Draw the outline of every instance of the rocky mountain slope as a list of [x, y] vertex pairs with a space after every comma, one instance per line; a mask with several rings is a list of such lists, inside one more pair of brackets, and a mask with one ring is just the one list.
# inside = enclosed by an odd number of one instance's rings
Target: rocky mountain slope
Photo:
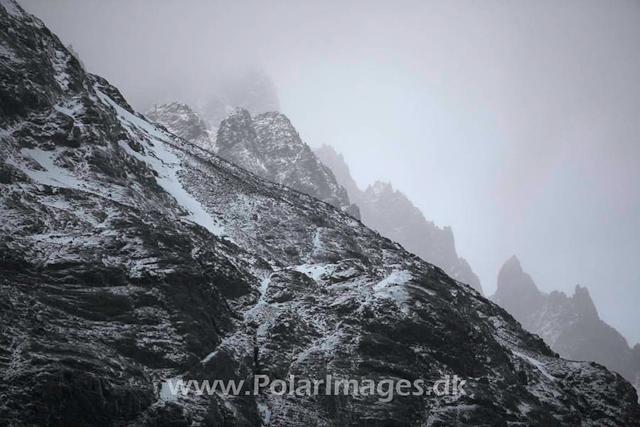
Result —
[[[640, 412], [635, 391], [626, 381], [597, 364], [564, 361], [499, 307], [329, 204], [292, 189], [264, 180], [154, 125], [133, 111], [117, 90], [104, 79], [86, 73], [53, 34], [11, 0], [0, 1], [0, 259], [0, 425], [171, 426], [307, 426], [486, 426], [490, 425], [639, 426]], [[381, 379], [420, 378], [431, 381], [455, 374], [467, 379], [465, 396], [407, 396], [380, 403], [377, 396], [320, 395], [316, 396], [195, 394], [168, 396], [159, 382], [171, 379], [250, 379], [257, 374], [278, 378], [296, 376]]]
[[221, 123], [216, 136], [217, 155], [247, 170], [277, 183], [282, 184], [331, 204], [359, 218], [358, 208], [350, 202], [346, 190], [338, 184], [330, 169], [318, 160], [308, 145], [304, 143], [287, 117], [280, 113], [274, 112], [265, 113], [252, 118], [248, 111], [237, 109]]
[[288, 186], [340, 207], [383, 235], [402, 244], [405, 248], [440, 267], [453, 278], [467, 284], [482, 293], [482, 288], [479, 280], [465, 259], [457, 256], [453, 234], [450, 227], [441, 228], [426, 220], [420, 210], [401, 192], [393, 189], [390, 183], [377, 182], [363, 191], [359, 190], [343, 158], [328, 145], [313, 151], [303, 142], [290, 122], [283, 114], [275, 112], [265, 113], [253, 118], [246, 110], [236, 109], [218, 127], [217, 138], [208, 130], [198, 114], [181, 102], [156, 106], [144, 114], [149, 118], [163, 125], [170, 131], [205, 149], [209, 149], [229, 161], [265, 178]]
[[577, 285], [572, 296], [568, 296], [563, 292], [555, 291], [549, 294], [539, 291], [532, 278], [522, 270], [519, 260], [514, 256], [505, 263], [499, 273], [497, 291], [491, 299], [507, 310], [528, 330], [542, 337], [551, 348], [567, 359], [596, 361], [619, 373], [640, 389], [640, 345], [630, 348], [625, 338], [616, 330], [600, 319], [596, 308], [586, 288]]
[[346, 190], [338, 184], [330, 169], [320, 162], [307, 144], [302, 141], [298, 133], [285, 115], [275, 112], [264, 113], [252, 118], [248, 110], [236, 109], [218, 125], [216, 134], [209, 132], [200, 116], [185, 104], [179, 103], [157, 105], [145, 115], [165, 127], [171, 132], [206, 150], [212, 151], [221, 157], [257, 175], [277, 183], [282, 184], [331, 204], [359, 219], [359, 208], [350, 202]]
[[390, 183], [377, 182], [370, 186], [364, 191], [360, 190], [349, 172], [349, 168], [343, 157], [330, 146], [324, 145], [315, 150], [316, 156], [334, 172], [338, 182], [346, 188], [351, 201], [358, 205], [363, 223], [379, 232], [384, 236], [400, 243], [408, 250], [443, 269], [447, 274], [456, 279], [471, 286], [482, 293], [482, 289], [480, 281], [464, 258], [459, 257], [456, 251], [453, 233], [450, 227], [440, 228], [431, 221], [427, 221], [422, 213], [402, 192], [393, 189]]

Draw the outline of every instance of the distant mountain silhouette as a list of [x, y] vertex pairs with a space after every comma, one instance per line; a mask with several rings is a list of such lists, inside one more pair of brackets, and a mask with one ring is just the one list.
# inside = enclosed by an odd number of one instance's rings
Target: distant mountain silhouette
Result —
[[594, 361], [602, 364], [608, 368], [619, 373], [638, 388], [640, 387], [640, 345], [630, 348], [626, 340], [618, 331], [601, 320], [587, 288], [576, 285], [573, 296], [568, 296], [563, 292], [555, 291], [548, 294], [539, 291], [531, 276], [524, 272], [518, 259], [514, 256], [505, 262], [499, 273], [497, 291], [490, 299], [509, 311], [526, 329], [542, 337], [552, 349], [566, 359]]

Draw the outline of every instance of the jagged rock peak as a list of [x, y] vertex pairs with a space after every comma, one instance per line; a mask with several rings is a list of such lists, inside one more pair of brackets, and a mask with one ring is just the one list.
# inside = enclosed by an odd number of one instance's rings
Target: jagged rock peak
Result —
[[[277, 112], [268, 112], [255, 116], [254, 122], [260, 147], [263, 151], [272, 151], [279, 155], [288, 154], [298, 151], [303, 151], [306, 156], [315, 158], [315, 155], [307, 144], [302, 141], [297, 131], [288, 118], [284, 114]], [[333, 177], [334, 182], [336, 177]]]
[[557, 352], [563, 357], [574, 360], [585, 360], [596, 361], [619, 373], [637, 387], [640, 383], [640, 360], [634, 360], [632, 351], [623, 336], [616, 330], [601, 320], [587, 288], [577, 285], [572, 296], [567, 296], [563, 291], [554, 291], [549, 294], [539, 291], [531, 277], [524, 272], [518, 259], [514, 256], [503, 265], [498, 276], [498, 289], [491, 299], [503, 307], [519, 321], [528, 330], [539, 335]]
[[521, 268], [521, 265], [519, 260], [515, 254], [513, 254], [506, 262], [505, 260], [504, 266], [511, 265], [516, 265]]
[[331, 169], [337, 180], [347, 190], [350, 200], [359, 206], [363, 203], [362, 196], [362, 192], [351, 175], [349, 167], [342, 154], [337, 152], [331, 145], [323, 144], [322, 146], [314, 150], [314, 151], [321, 161]]
[[506, 292], [526, 292], [521, 297], [530, 296], [539, 292], [537, 287], [531, 276], [523, 271], [521, 264], [517, 257], [513, 254], [503, 265], [498, 275], [498, 281], [496, 295], [500, 295]]
[[189, 115], [196, 114], [186, 103], [174, 101], [169, 103], [157, 105], [148, 110], [148, 119], [153, 114], [157, 115], [161, 115], [163, 111], [167, 111], [175, 114], [176, 113], [185, 114]]
[[387, 182], [377, 181], [373, 184], [368, 186], [364, 193], [371, 193], [374, 197], [378, 198], [384, 195], [389, 195], [400, 196], [408, 200], [408, 198], [401, 192], [397, 190], [394, 190], [393, 186], [390, 181]]
[[[255, 142], [256, 134], [251, 115], [247, 110], [236, 108], [221, 122], [217, 132], [217, 144], [222, 156], [229, 150], [238, 145], [242, 145], [255, 152]], [[257, 174], [257, 170], [249, 170]]]
[[144, 114], [147, 118], [164, 126], [172, 133], [197, 145], [204, 149], [215, 151], [215, 135], [207, 129], [207, 126], [204, 120], [186, 104], [181, 102], [172, 102], [167, 104], [155, 105]]
[[577, 284], [573, 295], [569, 298], [563, 291], [554, 291], [549, 295], [540, 291], [531, 276], [524, 271], [518, 258], [514, 255], [505, 262], [498, 275], [497, 289], [493, 299], [519, 318], [526, 313], [536, 312], [546, 299], [550, 299], [556, 305], [560, 304], [571, 305], [571, 311], [582, 318], [599, 319], [598, 313], [587, 288]]
[[259, 114], [255, 115], [256, 120], [262, 119], [269, 120], [280, 123], [281, 125], [293, 128], [291, 122], [287, 116], [277, 111], [269, 111]]
[[345, 188], [339, 185], [330, 169], [321, 162], [307, 144], [303, 142], [299, 134], [288, 118], [284, 114], [277, 112], [268, 112], [252, 117], [248, 110], [236, 109], [222, 121], [217, 133], [216, 143], [218, 148], [217, 154], [229, 161], [251, 172], [275, 182], [292, 188], [336, 206], [358, 219], [360, 218], [359, 208], [351, 202]]
[[595, 319], [599, 319], [599, 315], [596, 307], [591, 297], [587, 287], [583, 287], [577, 284], [575, 288], [574, 293], [572, 297], [573, 302], [581, 314], [582, 316], [591, 318]]
[[522, 274], [523, 272], [520, 261], [515, 254], [508, 259], [507, 259], [503, 265], [502, 269], [507, 270], [513, 271], [517, 271], [518, 273]]
[[225, 117], [224, 121], [226, 122], [230, 122], [238, 120], [243, 121], [251, 121], [251, 113], [247, 110], [240, 107], [236, 107]]
[[322, 153], [326, 155], [326, 156], [330, 156], [335, 158], [341, 162], [342, 162], [342, 166], [346, 167], [348, 170], [348, 166], [345, 160], [343, 155], [335, 150], [332, 145], [326, 144], [322, 144], [320, 147], [315, 149], [316, 153]]

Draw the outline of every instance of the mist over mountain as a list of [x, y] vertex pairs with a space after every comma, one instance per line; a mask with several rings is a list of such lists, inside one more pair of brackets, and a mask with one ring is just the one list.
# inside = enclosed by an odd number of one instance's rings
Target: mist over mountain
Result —
[[[0, 68], [0, 287], [0, 425], [166, 426], [357, 425], [380, 426], [522, 424], [638, 426], [640, 411], [635, 390], [627, 382], [599, 365], [560, 360], [540, 339], [523, 330], [504, 310], [328, 203], [261, 178], [153, 124], [131, 107], [119, 90], [103, 78], [86, 72], [76, 58], [41, 21], [24, 12], [14, 0], [0, 0], [0, 38], [3, 47]], [[257, 374], [280, 380], [293, 374], [309, 378], [329, 374], [342, 378], [422, 378], [433, 381], [445, 375], [465, 375], [468, 392], [451, 399], [435, 395], [410, 395], [380, 403], [378, 396], [257, 394], [169, 394], [161, 381], [211, 378], [249, 381]], [[286, 129], [274, 124], [256, 134], [278, 135]], [[258, 116], [257, 120], [282, 124], [283, 117]], [[245, 122], [254, 124], [247, 112], [238, 112]], [[282, 141], [295, 141], [286, 131]]]
[[281, 111], [280, 102], [275, 85], [271, 78], [262, 70], [251, 69], [233, 79], [221, 84], [221, 88], [210, 95], [197, 98], [192, 102], [201, 116], [205, 119], [210, 128], [216, 128], [234, 109], [239, 108], [247, 111], [252, 115], [258, 115], [264, 113]]
[[506, 261], [499, 273], [497, 291], [490, 299], [509, 311], [527, 330], [542, 337], [547, 344], [562, 357], [573, 360], [582, 360], [595, 361], [619, 373], [640, 389], [640, 345], [630, 348], [625, 338], [615, 329], [601, 320], [587, 288], [576, 285], [573, 295], [567, 296], [564, 292], [554, 291], [548, 294], [539, 291], [530, 275], [524, 272], [518, 259], [514, 256]]
[[[97, 3], [85, 34], [120, 16], [136, 24], [127, 31], [111, 31], [107, 37], [128, 41], [119, 51], [148, 39], [156, 48], [123, 62], [86, 36], [95, 52], [93, 58], [74, 42], [78, 52], [14, 0], [0, 0], [0, 426], [200, 427], [327, 426], [399, 427], [498, 426], [640, 427], [638, 392], [626, 378], [593, 361], [566, 360], [503, 308], [433, 264], [360, 221], [349, 190], [390, 234], [409, 239], [408, 233], [394, 230], [408, 225], [433, 245], [430, 256], [468, 267], [457, 255], [451, 229], [435, 227], [405, 195], [380, 182], [357, 194], [340, 164], [335, 175], [316, 155], [283, 112], [256, 112], [230, 107], [231, 97], [191, 108], [187, 98], [175, 97], [150, 109], [153, 120], [138, 112], [137, 105], [158, 86], [140, 87], [140, 96], [135, 102], [103, 76], [88, 71], [100, 54], [120, 78], [146, 72], [149, 82], [164, 72], [177, 84], [158, 96], [181, 93], [189, 86], [210, 101], [212, 84], [197, 86], [208, 78], [207, 67], [189, 67], [193, 53], [201, 65], [222, 60], [196, 48], [212, 45], [236, 57], [243, 28], [259, 27], [275, 19], [274, 33], [265, 32], [257, 50], [273, 45], [269, 33], [283, 38], [274, 48], [294, 56], [286, 44], [299, 25], [311, 33], [325, 26], [326, 18], [293, 20], [288, 28], [281, 21], [311, 6], [295, 3], [219, 4], [222, 14], [204, 14], [196, 2], [168, 20], [158, 19], [175, 6], [162, 2]], [[555, 317], [570, 318], [561, 330], [546, 322], [546, 339], [567, 337], [563, 350], [589, 350], [594, 358], [616, 349], [625, 368], [640, 360], [639, 353], [599, 320], [598, 310], [585, 288], [577, 287], [574, 296], [547, 298], [513, 258], [500, 273], [500, 300], [504, 305], [521, 293], [512, 308], [533, 321], [555, 311], [551, 305], [563, 305]], [[201, 30], [213, 27], [228, 37], [189, 40], [171, 24], [175, 18]], [[355, 15], [329, 14], [337, 29], [354, 18], [386, 15], [374, 4]], [[175, 389], [176, 384], [238, 384], [240, 388]], [[249, 86], [248, 108], [274, 93]], [[190, 82], [170, 74], [179, 69], [201, 77]], [[207, 122], [217, 111], [228, 113], [218, 126]], [[77, 10], [46, 4], [73, 19]], [[309, 111], [328, 130], [340, 128]], [[293, 387], [294, 379], [308, 381], [308, 391]], [[142, 70], [131, 65], [141, 60], [153, 66]], [[266, 379], [272, 387], [255, 388], [258, 379]], [[203, 105], [214, 105], [204, 117], [197, 112]], [[592, 325], [600, 325], [601, 335], [591, 337]], [[164, 31], [161, 37], [147, 30], [156, 26]], [[535, 315], [538, 301], [549, 308]], [[602, 348], [586, 345], [594, 338]], [[128, 91], [141, 84], [129, 81]]]
[[[188, 110], [193, 109], [204, 122], [207, 129], [215, 131], [221, 122], [237, 108], [245, 110], [253, 115], [257, 115], [268, 112], [276, 112], [281, 110], [279, 97], [274, 83], [269, 75], [263, 70], [249, 68], [215, 84], [215, 86], [205, 85], [193, 94], [186, 90], [165, 95], [160, 91], [141, 107], [152, 117], [156, 111], [163, 106], [179, 100], [183, 105], [188, 105]], [[196, 138], [198, 135], [187, 135]], [[190, 114], [187, 110], [182, 114]], [[161, 114], [160, 110], [157, 114]]]

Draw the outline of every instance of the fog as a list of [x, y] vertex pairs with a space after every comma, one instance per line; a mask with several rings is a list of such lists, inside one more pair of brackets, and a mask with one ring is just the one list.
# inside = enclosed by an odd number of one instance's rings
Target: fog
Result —
[[282, 109], [309, 145], [331, 144], [344, 155], [361, 188], [377, 180], [390, 181], [421, 208], [429, 220], [453, 227], [458, 253], [469, 261], [489, 296], [495, 291], [498, 269], [514, 253], [544, 292], [556, 289], [571, 293], [577, 283], [588, 287], [603, 319], [621, 331], [632, 345], [640, 340], [640, 83], [640, 2], [634, 1], [449, 1], [359, 2], [327, 1], [211, 2], [199, 1], [67, 1], [21, 0], [26, 9], [40, 17], [66, 43], [72, 43], [88, 70], [103, 76], [119, 87], [132, 104], [141, 111], [156, 102], [185, 99], [215, 90], [247, 68], [264, 68], [277, 84]]

